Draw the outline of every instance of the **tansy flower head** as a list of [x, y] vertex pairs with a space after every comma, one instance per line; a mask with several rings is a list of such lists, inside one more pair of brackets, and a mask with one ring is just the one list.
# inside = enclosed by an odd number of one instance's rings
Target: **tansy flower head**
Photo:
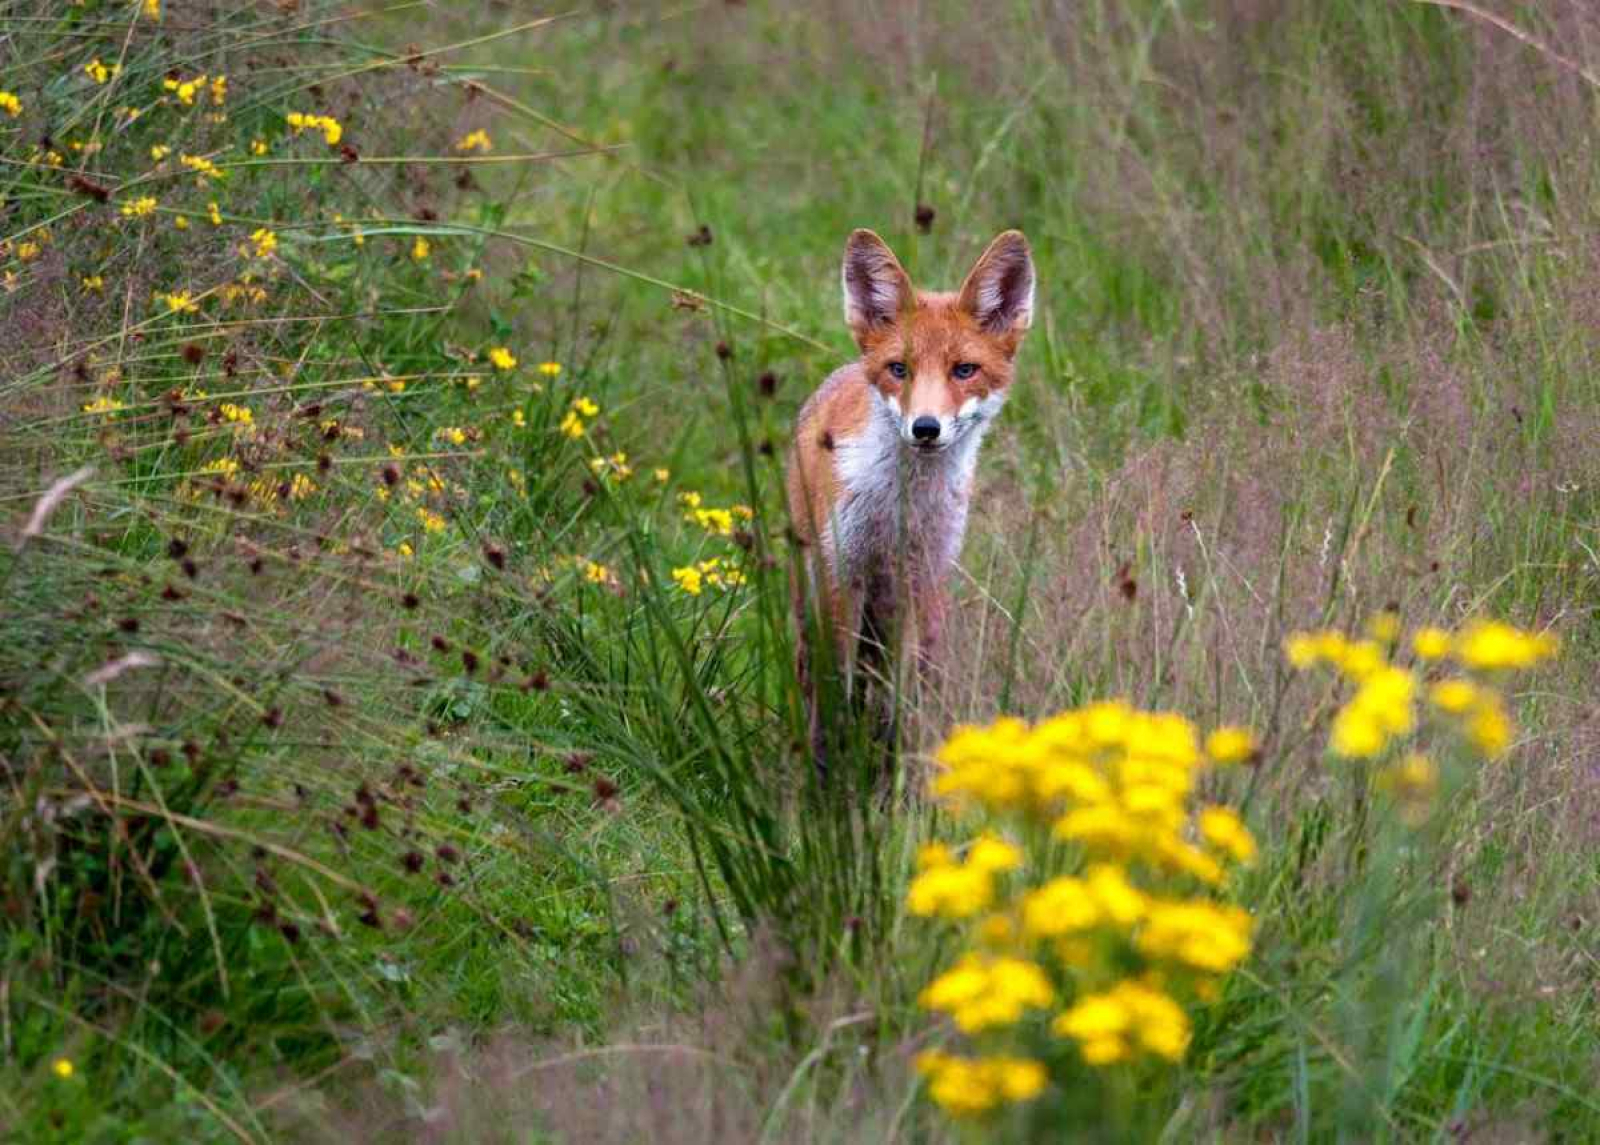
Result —
[[1215, 763], [1225, 765], [1249, 761], [1257, 752], [1257, 743], [1253, 732], [1248, 728], [1237, 726], [1223, 726], [1214, 731], [1206, 738], [1205, 749], [1206, 755]]
[[254, 246], [254, 255], [258, 258], [266, 258], [274, 253], [278, 245], [278, 240], [274, 232], [264, 227], [251, 232], [250, 239]]

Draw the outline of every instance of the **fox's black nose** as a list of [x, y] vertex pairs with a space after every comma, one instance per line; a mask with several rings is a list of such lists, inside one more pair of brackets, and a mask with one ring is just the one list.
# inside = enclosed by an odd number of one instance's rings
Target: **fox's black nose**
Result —
[[936, 441], [940, 434], [940, 423], [937, 417], [930, 416], [919, 416], [914, 420], [911, 428], [912, 436], [917, 442], [928, 443]]

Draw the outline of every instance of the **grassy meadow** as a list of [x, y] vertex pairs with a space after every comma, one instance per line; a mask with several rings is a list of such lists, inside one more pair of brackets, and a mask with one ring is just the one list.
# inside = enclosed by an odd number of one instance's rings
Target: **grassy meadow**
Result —
[[[524, 4], [0, 0], [0, 1137], [14, 1141], [1600, 1142], [1600, 15], [1587, 0], [1063, 0]], [[1258, 853], [1182, 890], [1249, 911], [1248, 953], [1190, 984], [1178, 1049], [1101, 1064], [1024, 1022], [1051, 1084], [975, 1117], [949, 1117], [922, 1056], [972, 1044], [923, 992], [965, 949], [961, 928], [907, 905], [916, 883], [987, 824], [1022, 848], [1032, 876], [1074, 878], [1095, 848], [933, 795], [939, 749], [959, 726], [1044, 718], [1106, 699], [1254, 732], [1251, 760], [1200, 770], [1185, 798], [1235, 809]], [[885, 792], [876, 723], [830, 692], [841, 765], [818, 777], [794, 668], [783, 463], [799, 404], [853, 349], [840, 315], [838, 259], [853, 227], [883, 235], [920, 287], [952, 289], [996, 231], [1024, 229], [1038, 265], [1038, 304], [1011, 398], [983, 452], [942, 665], [897, 689], [899, 766]], [[1551, 662], [1483, 685], [1506, 724], [1456, 737], [1419, 695], [1364, 760], [1334, 749], [1362, 675], [1297, 669], [1284, 652], [1295, 632], [1370, 630], [1369, 645], [1419, 690], [1454, 670], [1412, 650], [1411, 633], [1497, 618], [1561, 643]]]

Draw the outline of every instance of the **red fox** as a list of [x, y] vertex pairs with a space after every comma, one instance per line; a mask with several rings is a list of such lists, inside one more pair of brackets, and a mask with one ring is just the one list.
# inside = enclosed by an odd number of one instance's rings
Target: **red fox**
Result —
[[[889, 247], [872, 230], [853, 231], [845, 250], [842, 271], [845, 319], [861, 351], [860, 359], [833, 372], [799, 413], [788, 474], [788, 508], [803, 552], [794, 601], [800, 626], [800, 676], [811, 697], [813, 739], [819, 731], [806, 631], [808, 611], [835, 637], [840, 665], [848, 665], [852, 644], [859, 643], [861, 659], [882, 657], [890, 632], [914, 629], [919, 666], [925, 671], [933, 662], [948, 607], [946, 580], [963, 544], [977, 453], [988, 427], [1005, 402], [1018, 348], [1031, 322], [1036, 279], [1029, 245], [1020, 231], [1005, 231], [991, 242], [956, 293], [918, 292]], [[913, 624], [902, 624], [900, 604], [909, 603]]]

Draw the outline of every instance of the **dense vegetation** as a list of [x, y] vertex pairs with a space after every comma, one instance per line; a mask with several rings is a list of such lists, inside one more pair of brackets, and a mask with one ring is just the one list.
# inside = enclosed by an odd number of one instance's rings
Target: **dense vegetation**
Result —
[[[592, 5], [565, 15], [486, 5], [0, 1], [0, 847], [0, 1133], [15, 1140], [1036, 1140], [1600, 1140], [1597, 991], [1600, 602], [1600, 165], [1594, 157], [1600, 18], [1585, 1], [1205, 0], [892, 4]], [[1199, 777], [1197, 795], [1240, 811], [1260, 851], [1225, 887], [1254, 917], [1250, 956], [1192, 1012], [1182, 1064], [1147, 1063], [956, 1128], [928, 1098], [917, 1055], [960, 1042], [918, 994], [957, 954], [954, 936], [904, 906], [926, 844], [970, 840], [973, 825], [925, 795], [936, 749], [959, 724], [1050, 714], [1107, 697], [1255, 732], [1255, 762]], [[1040, 269], [1038, 312], [1012, 399], [985, 449], [943, 672], [901, 696], [899, 791], [880, 792], [875, 721], [839, 715], [847, 748], [825, 787], [812, 766], [793, 662], [782, 458], [798, 404], [852, 350], [839, 317], [837, 259], [851, 227], [878, 229], [922, 286], [951, 286], [996, 230], [1025, 229]], [[1517, 733], [1498, 760], [1448, 773], [1420, 828], [1379, 773], [1326, 750], [1349, 685], [1289, 666], [1283, 642], [1297, 630], [1359, 631], [1376, 613], [1405, 631], [1495, 616], [1561, 639], [1556, 661], [1506, 684]]]

